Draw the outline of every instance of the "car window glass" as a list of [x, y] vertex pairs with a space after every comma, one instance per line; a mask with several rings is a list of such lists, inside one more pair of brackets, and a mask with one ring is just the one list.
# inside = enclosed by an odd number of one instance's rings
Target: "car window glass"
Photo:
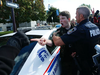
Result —
[[[48, 51], [51, 53], [49, 54], [54, 54], [52, 53], [56, 50], [57, 46], [54, 45], [51, 47], [47, 45], [46, 44]], [[49, 40], [52, 40], [53, 33], [56, 31], [52, 32], [50, 36], [49, 35]]]
[[18, 75], [19, 72], [27, 59], [33, 49], [37, 43], [36, 40], [35, 42], [31, 42], [30, 45], [26, 46], [23, 48], [15, 59], [16, 64], [15, 65], [10, 75]]

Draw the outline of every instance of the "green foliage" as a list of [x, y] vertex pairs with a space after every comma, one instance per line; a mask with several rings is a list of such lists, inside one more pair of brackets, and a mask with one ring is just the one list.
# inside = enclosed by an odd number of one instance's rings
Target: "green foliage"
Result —
[[59, 22], [59, 18], [56, 14], [56, 12], [57, 8], [51, 7], [50, 6], [48, 13], [47, 12], [48, 19], [47, 17], [47, 22], [52, 22], [52, 16], [53, 18], [53, 22]]
[[[17, 26], [18, 28], [19, 23], [26, 22], [30, 22], [32, 20], [45, 20], [46, 18], [46, 14], [43, 2], [41, 1], [43, 0], [17, 0], [17, 2], [15, 3], [19, 4], [19, 9], [14, 9], [15, 14], [15, 18]], [[3, 5], [4, 6], [0, 7], [0, 23], [12, 22], [11, 21], [13, 20], [10, 19], [9, 21], [5, 20], [10, 18], [8, 17], [11, 16], [11, 8], [6, 6], [6, 0], [1, 0], [3, 1]]]
[[6, 31], [4, 32], [0, 32], [0, 36], [5, 34], [12, 33], [14, 32], [12, 31]]
[[9, 19], [9, 14], [11, 16], [10, 8], [6, 6], [6, 1], [4, 0], [2, 0], [3, 4], [0, 8], [0, 23], [5, 23], [10, 21], [5, 20], [8, 19]]
[[42, 21], [46, 19], [46, 13], [45, 8], [43, 2], [40, 2], [43, 0], [35, 0], [34, 6], [33, 11], [34, 9], [33, 15], [31, 17], [33, 21], [34, 19], [37, 20], [41, 20]]

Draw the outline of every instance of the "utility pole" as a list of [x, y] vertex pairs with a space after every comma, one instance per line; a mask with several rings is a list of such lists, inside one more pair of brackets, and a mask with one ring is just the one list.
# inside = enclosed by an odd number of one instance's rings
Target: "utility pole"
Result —
[[53, 17], [51, 17], [52, 21], [53, 24]]
[[[16, 26], [15, 19], [14, 8], [11, 8], [12, 17], [13, 25], [13, 32], [16, 32], [17, 31]], [[13, 0], [10, 0], [10, 2], [13, 2]]]

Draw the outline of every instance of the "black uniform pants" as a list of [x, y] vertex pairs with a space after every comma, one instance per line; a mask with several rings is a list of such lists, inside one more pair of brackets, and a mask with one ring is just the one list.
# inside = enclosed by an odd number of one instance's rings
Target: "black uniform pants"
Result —
[[88, 61], [84, 61], [82, 62], [81, 63], [81, 70], [79, 75], [93, 75], [92, 72], [92, 67], [90, 67], [88, 63], [86, 62]]
[[62, 72], [61, 70], [61, 75], [77, 75], [77, 67], [74, 62], [70, 61], [72, 62], [65, 62], [61, 61], [61, 66]]

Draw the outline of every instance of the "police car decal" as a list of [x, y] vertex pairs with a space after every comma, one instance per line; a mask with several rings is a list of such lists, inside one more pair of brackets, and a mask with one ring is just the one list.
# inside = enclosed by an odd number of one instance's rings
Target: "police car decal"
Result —
[[[60, 48], [58, 50], [56, 54], [58, 55], [53, 58], [43, 75], [55, 75], [58, 68], [58, 64], [56, 62], [59, 56], [60, 53]], [[56, 66], [53, 68], [54, 65]], [[55, 65], [55, 63], [57, 64]], [[51, 71], [52, 71], [52, 72]], [[51, 74], [52, 73], [52, 74]]]
[[78, 29], [75, 27], [71, 29], [66, 33], [69, 34], [70, 34], [76, 31]]
[[48, 56], [49, 56], [48, 52], [44, 49], [46, 48], [40, 48], [42, 49], [38, 50], [37, 54], [39, 58], [40, 58], [43, 63]]

